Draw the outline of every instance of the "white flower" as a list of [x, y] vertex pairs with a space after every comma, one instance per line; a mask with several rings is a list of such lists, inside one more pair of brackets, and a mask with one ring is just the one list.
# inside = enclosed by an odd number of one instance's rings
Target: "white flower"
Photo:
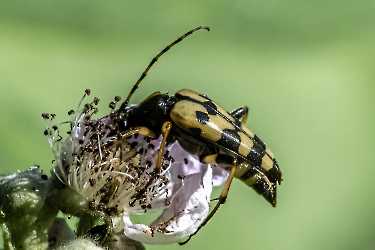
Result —
[[[77, 111], [71, 122], [71, 131], [69, 136], [63, 143], [57, 129], [49, 124], [45, 133], [48, 137], [55, 156], [54, 172], [56, 177], [68, 188], [57, 188], [54, 194], [56, 204], [64, 212], [74, 214], [81, 217], [99, 218], [110, 226], [110, 233], [114, 234], [124, 231], [125, 235], [131, 239], [150, 244], [168, 244], [177, 242], [194, 233], [206, 217], [209, 211], [210, 196], [213, 183], [218, 186], [227, 178], [227, 173], [220, 168], [200, 163], [197, 157], [189, 154], [176, 142], [167, 147], [167, 152], [163, 158], [161, 172], [158, 176], [153, 173], [155, 167], [161, 140], [152, 140], [146, 136], [135, 135], [131, 137], [117, 134], [110, 115], [98, 120], [91, 120], [91, 115], [96, 112], [95, 101], [90, 104], [86, 104], [84, 109]], [[132, 224], [129, 215], [148, 213], [163, 210], [160, 217], [148, 226], [141, 224]], [[78, 232], [90, 230], [81, 226]], [[60, 201], [64, 197], [69, 199]]]

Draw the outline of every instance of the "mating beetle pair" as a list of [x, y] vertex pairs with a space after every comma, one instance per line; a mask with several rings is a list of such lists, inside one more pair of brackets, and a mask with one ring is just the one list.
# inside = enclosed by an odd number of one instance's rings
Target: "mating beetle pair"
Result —
[[[282, 179], [282, 174], [270, 149], [251, 131], [245, 125], [248, 111], [247, 107], [240, 108], [230, 113], [227, 112], [207, 97], [191, 90], [183, 89], [172, 96], [158, 92], [151, 95], [138, 105], [128, 106], [129, 100], [154, 63], [168, 50], [187, 36], [200, 29], [210, 30], [209, 28], [200, 26], [190, 31], [168, 46], [153, 59], [139, 79], [120, 108], [112, 114], [118, 133], [123, 134], [137, 133], [150, 136], [156, 139], [161, 135], [163, 136], [154, 173], [156, 176], [160, 173], [165, 146], [176, 141], [190, 154], [197, 155], [202, 163], [215, 164], [225, 169], [230, 173], [216, 206], [211, 213], [200, 226], [198, 230], [207, 223], [217, 210], [220, 205], [224, 203], [233, 177], [238, 178], [247, 185], [253, 188], [275, 207], [276, 205], [276, 183], [280, 183]], [[188, 238], [189, 239], [181, 244], [185, 244], [196, 232]], [[154, 177], [150, 178], [149, 184], [152, 183]], [[147, 184], [144, 189], [148, 188]]]

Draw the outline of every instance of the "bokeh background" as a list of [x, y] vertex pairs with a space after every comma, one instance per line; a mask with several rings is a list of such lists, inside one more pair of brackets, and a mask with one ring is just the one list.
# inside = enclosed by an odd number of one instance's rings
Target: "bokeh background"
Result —
[[[183, 41], [162, 57], [152, 69], [130, 101], [136, 104], [155, 91], [168, 91], [172, 94], [183, 87], [207, 94], [228, 111], [247, 104], [250, 109], [247, 124], [273, 151], [283, 172], [284, 180], [278, 190], [278, 206], [274, 209], [262, 198], [238, 180], [234, 181], [227, 202], [214, 217], [187, 245], [147, 246], [148, 250], [187, 249], [375, 249], [375, 194], [374, 187], [375, 117], [374, 112], [375, 98], [375, 1], [371, 0], [324, 0], [308, 1], [293, 0], [171, 1], [164, 0], [150, 1], [87, 1], [77, 0], [53, 1], [41, 0], [27, 1], [0, 1], [0, 115], [1, 119], [0, 140], [0, 159], [1, 173], [5, 174], [26, 169], [36, 163], [48, 173], [51, 168], [52, 154], [43, 132], [45, 128], [41, 113], [57, 113], [56, 123], [68, 120], [67, 111], [76, 108], [86, 88], [90, 88], [92, 95], [101, 98], [100, 116], [109, 112], [108, 103], [117, 95], [125, 97], [151, 59], [167, 45], [185, 32], [200, 25], [210, 26], [211, 32], [200, 31]], [[215, 189], [212, 199], [219, 195], [221, 189]]]

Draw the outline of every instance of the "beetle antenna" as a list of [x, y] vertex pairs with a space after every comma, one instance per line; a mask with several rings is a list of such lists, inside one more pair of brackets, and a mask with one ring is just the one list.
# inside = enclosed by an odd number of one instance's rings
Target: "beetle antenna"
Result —
[[128, 104], [131, 97], [138, 87], [140, 83], [146, 76], [149, 70], [160, 57], [165, 53], [172, 47], [176, 44], [178, 43], [188, 36], [196, 31], [201, 29], [205, 29], [209, 32], [210, 28], [206, 26], [200, 26], [196, 28], [192, 30], [191, 30], [180, 37], [172, 43], [169, 45], [163, 50], [155, 57], [152, 60], [141, 76], [133, 87], [128, 96], [126, 100], [122, 104], [120, 108], [120, 110], [122, 110], [126, 108]]

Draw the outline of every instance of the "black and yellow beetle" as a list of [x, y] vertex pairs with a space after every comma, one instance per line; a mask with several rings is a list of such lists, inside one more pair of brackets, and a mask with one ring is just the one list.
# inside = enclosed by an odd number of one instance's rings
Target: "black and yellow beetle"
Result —
[[[156, 139], [163, 135], [162, 141], [154, 174], [159, 175], [165, 145], [178, 141], [181, 146], [188, 152], [199, 157], [201, 163], [215, 164], [227, 170], [230, 174], [216, 206], [198, 230], [208, 222], [220, 205], [224, 203], [233, 177], [238, 178], [249, 186], [253, 188], [275, 207], [276, 205], [276, 183], [280, 183], [282, 179], [282, 174], [272, 152], [252, 131], [245, 126], [248, 111], [247, 107], [240, 108], [230, 113], [227, 112], [207, 97], [191, 90], [183, 89], [172, 96], [158, 92], [151, 95], [138, 105], [128, 106], [130, 98], [153, 64], [157, 61], [159, 57], [184, 38], [197, 30], [210, 28], [201, 26], [190, 31], [168, 46], [153, 59], [131, 91], [122, 106], [112, 114], [118, 133], [127, 134], [131, 131], [152, 136]], [[153, 176], [149, 182], [153, 182]], [[191, 237], [182, 244], [186, 243]]]

